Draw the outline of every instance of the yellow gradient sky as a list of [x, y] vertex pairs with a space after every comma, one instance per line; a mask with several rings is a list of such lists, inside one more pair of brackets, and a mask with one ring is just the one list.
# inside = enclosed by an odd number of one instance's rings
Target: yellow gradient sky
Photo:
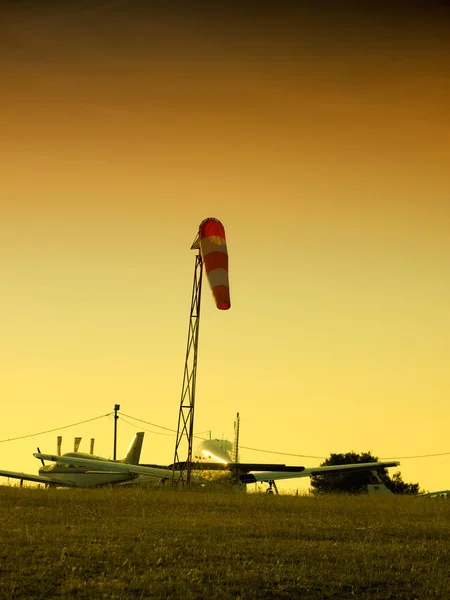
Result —
[[[39, 8], [27, 1], [1, 9], [0, 190], [0, 392], [2, 399], [1, 440], [53, 428], [109, 412], [117, 402], [125, 413], [171, 428], [177, 427], [194, 260], [190, 245], [203, 218], [214, 215], [224, 223], [228, 239], [232, 309], [218, 312], [205, 285], [202, 309], [195, 430], [231, 437], [235, 412], [240, 411], [242, 446], [323, 457], [331, 452], [370, 451], [383, 458], [449, 452], [450, 393], [450, 182], [450, 51], [447, 10], [430, 4], [426, 13], [409, 18], [400, 12], [325, 12], [312, 8], [283, 13], [201, 9], [194, 12], [151, 10], [142, 1], [42, 3]], [[401, 461], [403, 478], [430, 490], [450, 487], [450, 455]], [[0, 444], [0, 468], [36, 472], [35, 447], [54, 452], [56, 433]], [[63, 431], [63, 452], [71, 449], [74, 434], [84, 436], [81, 450], [88, 451], [88, 438], [95, 437], [99, 454], [112, 455], [112, 419], [106, 419]], [[173, 460], [174, 436], [148, 433], [144, 445], [142, 461], [168, 463]], [[320, 460], [283, 457], [242, 450], [241, 459], [317, 465]], [[136, 428], [121, 420], [118, 451], [122, 455]]]

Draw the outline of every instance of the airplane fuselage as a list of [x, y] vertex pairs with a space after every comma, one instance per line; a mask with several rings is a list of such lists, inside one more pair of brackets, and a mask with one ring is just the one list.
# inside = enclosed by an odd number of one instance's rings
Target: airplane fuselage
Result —
[[39, 468], [39, 475], [45, 476], [50, 478], [54, 477], [55, 481], [55, 485], [61, 485], [61, 482], [67, 482], [67, 485], [71, 485], [79, 487], [90, 487], [118, 483], [131, 480], [130, 476], [123, 473], [103, 472], [92, 472], [84, 467], [73, 467], [60, 464], [56, 464]]
[[95, 466], [91, 469], [85, 466], [76, 466], [64, 463], [64, 457], [68, 458], [73, 457], [96, 461], [109, 461], [113, 466], [114, 462], [102, 457], [88, 454], [74, 452], [65, 454], [60, 457], [60, 462], [49, 465], [42, 466], [39, 470], [39, 475], [55, 479], [55, 485], [61, 485], [61, 482], [66, 482], [68, 486], [85, 487], [92, 487], [120, 483], [132, 480], [137, 477], [130, 473], [121, 473], [100, 469]]

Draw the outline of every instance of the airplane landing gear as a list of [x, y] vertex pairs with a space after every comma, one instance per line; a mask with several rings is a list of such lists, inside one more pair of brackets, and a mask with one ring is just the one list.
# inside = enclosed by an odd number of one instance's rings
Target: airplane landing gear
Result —
[[273, 495], [274, 493], [274, 489], [277, 496], [279, 493], [276, 484], [274, 480], [270, 480], [268, 481], [269, 487], [267, 491], [266, 489], [266, 493], [269, 494]]

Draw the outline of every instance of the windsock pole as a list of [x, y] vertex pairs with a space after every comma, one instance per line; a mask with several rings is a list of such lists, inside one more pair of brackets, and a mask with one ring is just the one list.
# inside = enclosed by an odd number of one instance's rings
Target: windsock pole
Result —
[[[177, 488], [180, 484], [184, 488], [189, 486], [191, 477], [194, 429], [194, 415], [196, 380], [199, 327], [203, 265], [197, 237], [190, 249], [198, 250], [195, 261], [188, 334], [183, 380], [176, 441], [173, 465], [172, 482], [172, 487]], [[187, 458], [180, 459], [181, 447], [185, 439], [187, 446]]]

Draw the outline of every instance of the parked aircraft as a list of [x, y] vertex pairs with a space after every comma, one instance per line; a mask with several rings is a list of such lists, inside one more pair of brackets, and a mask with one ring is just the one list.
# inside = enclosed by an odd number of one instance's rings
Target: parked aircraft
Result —
[[192, 467], [197, 470], [204, 471], [212, 470], [217, 471], [229, 471], [237, 484], [245, 484], [263, 482], [269, 484], [268, 493], [277, 492], [276, 481], [294, 478], [309, 477], [316, 475], [344, 473], [351, 471], [366, 471], [370, 473], [370, 477], [367, 487], [370, 494], [387, 494], [391, 493], [384, 484], [378, 474], [379, 469], [397, 466], [401, 463], [396, 461], [374, 462], [333, 466], [315, 467], [293, 466], [282, 464], [250, 463], [233, 462], [228, 451], [224, 449], [224, 440], [208, 440], [201, 443], [197, 448], [195, 454], [196, 461]]
[[[115, 461], [100, 457], [96, 457], [91, 454], [72, 452], [61, 455], [49, 455], [38, 452], [33, 455], [42, 461], [43, 465], [39, 470], [38, 475], [0, 470], [0, 476], [18, 479], [23, 483], [23, 481], [31, 481], [55, 486], [84, 487], [100, 486], [108, 484], [117, 484], [131, 481], [139, 477], [154, 478], [159, 479], [171, 476], [171, 471], [156, 467], [140, 467], [139, 462], [143, 440], [144, 432], [139, 432], [135, 435], [123, 460]], [[45, 465], [44, 460], [50, 461], [54, 464]]]
[[[43, 465], [39, 470], [39, 475], [0, 470], [0, 476], [19, 479], [21, 482], [30, 481], [57, 486], [80, 487], [99, 486], [107, 484], [122, 484], [132, 482], [139, 478], [139, 482], [152, 481], [160, 485], [172, 478], [173, 466], [164, 467], [157, 465], [141, 465], [139, 461], [144, 433], [139, 431], [135, 436], [124, 459], [116, 461], [77, 452], [68, 453], [61, 455], [42, 454], [39, 450], [34, 456], [42, 461]], [[315, 467], [294, 466], [282, 464], [264, 463], [243, 463], [238, 461], [239, 421], [237, 418], [234, 444], [220, 440], [203, 440], [195, 451], [193, 469], [199, 471], [221, 471], [225, 474], [229, 473], [235, 488], [245, 491], [248, 483], [264, 482], [269, 485], [268, 493], [278, 492], [275, 481], [331, 473], [343, 473], [351, 471], [365, 471], [369, 473], [368, 486], [369, 493], [389, 493], [378, 475], [379, 469], [397, 466], [401, 463], [396, 461], [353, 464], [335, 466]], [[199, 477], [203, 485], [207, 485], [207, 480]], [[44, 465], [45, 460], [55, 463], [50, 465]]]
[[437, 498], [450, 499], [450, 490], [439, 490], [441, 491], [437, 491], [419, 494], [415, 497], [420, 498], [424, 497], [431, 498]]
[[331, 466], [316, 467], [290, 466], [283, 464], [245, 463], [238, 462], [239, 448], [239, 412], [235, 422], [235, 437], [233, 445], [228, 441], [215, 439], [202, 441], [194, 451], [194, 469], [201, 470], [229, 471], [238, 487], [249, 483], [264, 482], [269, 484], [268, 493], [278, 492], [276, 481], [286, 479], [305, 477], [316, 475], [344, 473], [351, 471], [365, 471], [369, 473], [367, 488], [369, 494], [392, 494], [384, 484], [378, 473], [380, 469], [398, 466], [400, 462], [394, 461], [365, 463]]

